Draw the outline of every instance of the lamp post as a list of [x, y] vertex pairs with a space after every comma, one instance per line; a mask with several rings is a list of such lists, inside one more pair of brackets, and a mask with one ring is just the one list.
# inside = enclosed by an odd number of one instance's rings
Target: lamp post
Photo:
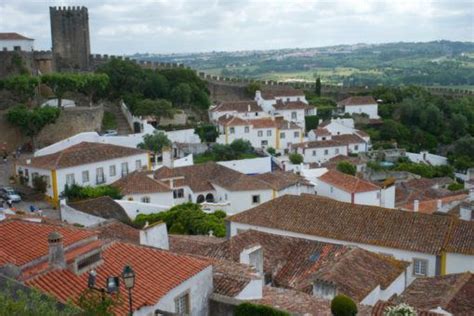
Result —
[[132, 296], [131, 291], [134, 286], [135, 282], [135, 273], [132, 268], [128, 265], [126, 266], [125, 266], [122, 273], [122, 277], [124, 282], [125, 287], [128, 291], [129, 297], [129, 315], [131, 316], [133, 315], [132, 302]]

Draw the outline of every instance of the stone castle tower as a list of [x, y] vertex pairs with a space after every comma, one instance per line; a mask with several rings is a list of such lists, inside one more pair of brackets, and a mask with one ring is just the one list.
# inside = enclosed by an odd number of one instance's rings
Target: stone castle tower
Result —
[[81, 71], [88, 70], [90, 66], [90, 41], [89, 30], [88, 11], [86, 7], [50, 7], [51, 32], [52, 38], [52, 46], [54, 62], [54, 67], [59, 71]]

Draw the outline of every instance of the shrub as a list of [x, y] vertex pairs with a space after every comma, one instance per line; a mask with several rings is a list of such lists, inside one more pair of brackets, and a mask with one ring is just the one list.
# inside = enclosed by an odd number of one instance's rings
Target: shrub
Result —
[[103, 185], [94, 187], [88, 186], [83, 187], [75, 184], [70, 187], [66, 186], [64, 193], [65, 196], [68, 200], [73, 201], [88, 199], [95, 198], [103, 196], [108, 196], [114, 199], [121, 199], [122, 197], [119, 189], [115, 187], [108, 185]]
[[416, 316], [417, 314], [413, 307], [410, 306], [404, 303], [402, 303], [396, 306], [388, 307], [387, 307], [385, 311], [384, 316]]
[[33, 178], [33, 187], [36, 191], [44, 194], [46, 192], [47, 188], [47, 183], [44, 177], [38, 176], [37, 176]]
[[336, 295], [331, 302], [331, 311], [334, 316], [354, 316], [358, 313], [357, 307], [353, 300], [350, 298], [344, 295]]
[[271, 156], [275, 156], [276, 152], [276, 151], [273, 147], [269, 147], [268, 146], [267, 151]]
[[104, 114], [102, 122], [102, 130], [109, 130], [116, 129], [117, 127], [117, 123], [115, 114], [111, 112], [106, 111]]
[[284, 311], [279, 310], [272, 307], [263, 305], [248, 303], [241, 303], [236, 307], [235, 312], [235, 316], [289, 316], [290, 314]]
[[356, 166], [346, 161], [342, 161], [337, 164], [336, 169], [341, 172], [350, 175], [355, 176], [357, 171]]
[[307, 133], [309, 131], [317, 128], [319, 124], [319, 117], [315, 115], [310, 115], [312, 116], [305, 116], [305, 125]]
[[464, 184], [462, 183], [456, 182], [452, 182], [454, 183], [449, 184], [447, 188], [448, 188], [448, 190], [452, 191], [456, 191], [464, 189]]
[[293, 164], [298, 165], [302, 163], [303, 161], [303, 156], [301, 154], [295, 153], [291, 153], [289, 156], [290, 162]]

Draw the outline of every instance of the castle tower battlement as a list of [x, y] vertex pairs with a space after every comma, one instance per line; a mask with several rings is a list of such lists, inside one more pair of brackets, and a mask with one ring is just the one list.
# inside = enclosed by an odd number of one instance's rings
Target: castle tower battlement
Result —
[[88, 11], [86, 7], [70, 6], [68, 7], [50, 7], [51, 34], [52, 40], [52, 47], [55, 65], [55, 68], [60, 71], [85, 71], [89, 69], [90, 65], [90, 43], [89, 24]]

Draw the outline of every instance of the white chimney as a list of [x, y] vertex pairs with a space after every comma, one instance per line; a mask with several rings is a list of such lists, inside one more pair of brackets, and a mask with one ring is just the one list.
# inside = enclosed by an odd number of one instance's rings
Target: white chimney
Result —
[[164, 166], [171, 168], [173, 168], [173, 162], [172, 153], [172, 149], [169, 147], [164, 147], [162, 151], [162, 162]]
[[255, 246], [243, 249], [241, 253], [240, 254], [240, 263], [249, 265], [254, 267], [259, 274], [263, 276], [263, 249], [261, 245], [257, 245]]
[[419, 210], [419, 200], [414, 200], [414, 205], [413, 210], [414, 212], [418, 212]]
[[443, 200], [439, 199], [437, 201], [437, 211], [439, 211], [442, 207], [442, 201]]
[[169, 250], [169, 242], [167, 230], [166, 223], [162, 222], [158, 222], [151, 225], [147, 222], [144, 228], [140, 232], [140, 245], [150, 246], [161, 249]]
[[261, 95], [261, 91], [260, 90], [256, 90], [255, 94], [255, 98], [256, 100], [260, 100], [262, 98]]
[[49, 247], [48, 256], [48, 262], [51, 267], [60, 268], [66, 268], [66, 263], [64, 255], [63, 237], [59, 232], [53, 231], [48, 236], [48, 249]]
[[474, 188], [471, 188], [469, 191], [469, 199], [470, 201], [474, 201]]
[[248, 112], [252, 111], [251, 110], [251, 106], [252, 105], [248, 104]]

